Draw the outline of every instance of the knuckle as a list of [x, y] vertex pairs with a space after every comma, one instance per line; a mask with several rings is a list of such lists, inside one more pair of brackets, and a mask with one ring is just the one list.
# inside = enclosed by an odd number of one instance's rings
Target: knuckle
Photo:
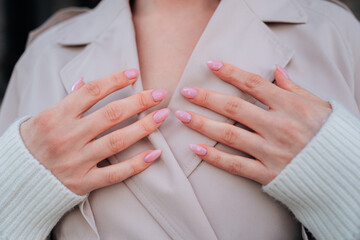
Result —
[[134, 162], [130, 163], [130, 171], [131, 175], [130, 176], [136, 175], [137, 174], [141, 172], [142, 170], [143, 172], [143, 167], [139, 164], [135, 163], [137, 162]]
[[139, 124], [140, 129], [144, 132], [147, 133], [147, 134], [152, 132], [154, 128], [152, 124], [148, 121], [140, 121]]
[[228, 80], [227, 81], [232, 84], [238, 83], [243, 77], [243, 72], [241, 70], [234, 66], [229, 66], [231, 67], [228, 67], [226, 74]]
[[232, 115], [238, 114], [238, 111], [239, 113], [241, 107], [241, 103], [238, 99], [234, 98], [232, 98], [225, 104], [224, 109], [227, 114]]
[[220, 137], [220, 139], [223, 143], [227, 145], [232, 146], [235, 144], [237, 138], [236, 135], [235, 131], [233, 129], [229, 127], [225, 127]]
[[205, 90], [203, 91], [202, 92], [201, 97], [199, 101], [201, 104], [206, 105], [209, 101], [209, 92]]
[[106, 176], [106, 180], [109, 186], [110, 185], [111, 185], [122, 181], [122, 177], [119, 171], [115, 171], [112, 169], [110, 170], [108, 170]]
[[252, 90], [250, 89], [254, 89], [262, 85], [260, 84], [263, 84], [263, 80], [264, 81], [262, 77], [258, 75], [254, 74], [250, 74], [247, 78], [245, 78], [244, 84], [246, 88]]
[[105, 118], [109, 121], [112, 122], [119, 122], [122, 116], [122, 112], [120, 106], [118, 104], [114, 103], [109, 103], [111, 104], [106, 105], [104, 109]]
[[99, 96], [101, 92], [99, 84], [95, 82], [90, 82], [86, 84], [84, 85], [86, 86], [84, 86], [87, 92], [90, 96], [97, 97]]
[[193, 118], [191, 122], [189, 123], [192, 124], [193, 128], [200, 132], [205, 132], [205, 130], [206, 122], [204, 118], [200, 117], [196, 118]]
[[109, 138], [108, 145], [109, 148], [111, 152], [115, 154], [119, 152], [125, 148], [126, 146], [124, 138], [117, 134], [111, 134]]
[[150, 103], [147, 101], [147, 97], [145, 93], [143, 92], [141, 92], [137, 94], [137, 103], [141, 111], [148, 109], [150, 107]]
[[212, 160], [212, 163], [217, 166], [221, 166], [223, 161], [223, 158], [221, 154], [220, 153], [216, 153], [215, 155], [214, 153], [214, 156]]
[[242, 170], [243, 167], [241, 162], [236, 160], [237, 159], [234, 159], [230, 161], [229, 165], [229, 169], [228, 169], [230, 173], [236, 174], [240, 174]]
[[234, 66], [230, 66], [227, 68], [226, 75], [232, 79], [235, 79], [236, 75], [236, 68]]
[[123, 80], [121, 72], [117, 72], [115, 73], [114, 73], [110, 75], [109, 76], [110, 81], [113, 85], [117, 86], [121, 86], [123, 82]]

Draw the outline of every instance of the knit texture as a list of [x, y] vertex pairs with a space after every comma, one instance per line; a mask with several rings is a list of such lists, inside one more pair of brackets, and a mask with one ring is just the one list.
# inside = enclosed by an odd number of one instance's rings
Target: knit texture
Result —
[[295, 215], [298, 219], [314, 236], [318, 240], [359, 239], [360, 233], [360, 120], [347, 111], [344, 107], [337, 103], [332, 101], [333, 112], [327, 121], [319, 132], [311, 141], [291, 162], [272, 182], [262, 188], [264, 191], [287, 206]]
[[48, 170], [35, 159], [25, 146], [21, 138], [19, 130], [20, 124], [28, 118], [22, 118], [14, 123], [0, 138], [0, 239], [45, 239], [54, 226], [65, 213], [85, 199], [85, 197], [76, 195], [67, 188]]

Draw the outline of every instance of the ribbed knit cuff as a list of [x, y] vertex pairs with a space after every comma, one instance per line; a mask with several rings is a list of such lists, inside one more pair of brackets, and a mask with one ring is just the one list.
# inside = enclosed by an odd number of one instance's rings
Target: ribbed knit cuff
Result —
[[65, 213], [85, 199], [85, 197], [76, 195], [67, 188], [48, 170], [35, 159], [24, 145], [19, 130], [20, 124], [29, 117], [25, 117], [15, 122], [0, 138], [0, 239], [45, 239], [54, 226]]
[[332, 101], [333, 112], [327, 121], [319, 132], [311, 141], [291, 162], [274, 180], [267, 185], [263, 187], [264, 191], [287, 206], [295, 215], [298, 219], [314, 236], [317, 240], [342, 239], [358, 239], [360, 231], [360, 120], [347, 111], [344, 107], [337, 103]]

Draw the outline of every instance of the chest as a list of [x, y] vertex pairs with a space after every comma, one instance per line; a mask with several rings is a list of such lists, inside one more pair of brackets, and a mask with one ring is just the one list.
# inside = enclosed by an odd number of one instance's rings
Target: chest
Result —
[[161, 108], [167, 106], [170, 99], [180, 79], [188, 61], [209, 20], [215, 9], [200, 11], [196, 14], [186, 12], [182, 13], [172, 14], [152, 15], [133, 18], [136, 35], [136, 41], [142, 82], [144, 89], [166, 89], [170, 96], [161, 103], [157, 108]]

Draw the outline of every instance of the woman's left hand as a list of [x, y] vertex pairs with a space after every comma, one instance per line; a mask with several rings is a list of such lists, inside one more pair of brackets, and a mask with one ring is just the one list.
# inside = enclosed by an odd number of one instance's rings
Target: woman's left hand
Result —
[[332, 112], [330, 104], [320, 99], [293, 83], [284, 69], [278, 66], [275, 73], [276, 85], [255, 74], [249, 73], [229, 64], [216, 61], [209, 61], [208, 65], [215, 75], [221, 79], [237, 87], [269, 107], [267, 111], [240, 98], [233, 96], [198, 88], [184, 88], [181, 93], [192, 103], [205, 107], [234, 120], [248, 127], [251, 131], [229, 124], [212, 120], [193, 112], [177, 111], [176, 116], [187, 126], [217, 141], [251, 155], [255, 159], [226, 153], [208, 145], [191, 144], [190, 149], [205, 161], [231, 173], [251, 179], [265, 185], [272, 181], [309, 142], [315, 136]]

